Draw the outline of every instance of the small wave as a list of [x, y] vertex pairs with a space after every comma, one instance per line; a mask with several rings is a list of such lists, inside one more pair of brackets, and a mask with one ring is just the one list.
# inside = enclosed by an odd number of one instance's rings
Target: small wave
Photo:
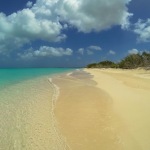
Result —
[[71, 76], [73, 72], [69, 72], [71, 73], [67, 73], [67, 76]]

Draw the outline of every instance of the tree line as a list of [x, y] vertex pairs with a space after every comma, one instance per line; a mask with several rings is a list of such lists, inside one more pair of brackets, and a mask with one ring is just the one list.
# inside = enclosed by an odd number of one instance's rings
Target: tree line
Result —
[[122, 59], [119, 63], [116, 63], [108, 60], [99, 62], [100, 63], [95, 63], [89, 64], [88, 63], [87, 68], [115, 68], [130, 69], [135, 69], [141, 67], [145, 68], [146, 69], [150, 69], [150, 53], [144, 52], [141, 54], [131, 54]]

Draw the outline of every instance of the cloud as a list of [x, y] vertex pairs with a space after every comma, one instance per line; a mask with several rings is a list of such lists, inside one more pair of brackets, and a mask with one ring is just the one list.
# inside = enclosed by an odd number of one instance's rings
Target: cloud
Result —
[[131, 49], [133, 50], [129, 50], [128, 53], [131, 54], [138, 54], [140, 52], [136, 49]]
[[94, 51], [101, 51], [102, 50], [101, 47], [92, 45], [93, 46], [89, 46], [87, 49], [87, 54], [89, 55], [93, 55], [94, 53]]
[[26, 6], [29, 7], [20, 11], [12, 13], [8, 16], [1, 12], [0, 15], [0, 53], [9, 53], [14, 50], [18, 49], [25, 45], [30, 43], [33, 41], [40, 40], [50, 42], [56, 42], [64, 40], [67, 36], [63, 34], [63, 30], [72, 27], [77, 28], [80, 32], [88, 33], [93, 31], [98, 32], [110, 28], [115, 25], [120, 25], [123, 29], [129, 25], [129, 19], [132, 14], [128, 12], [127, 6], [131, 0], [115, 0], [111, 1], [109, 0], [77, 0], [37, 0], [34, 4], [30, 1], [28, 1]]
[[21, 58], [26, 60], [35, 58], [44, 57], [57, 57], [68, 56], [72, 55], [73, 52], [74, 51], [69, 48], [67, 48], [65, 49], [60, 47], [58, 48], [51, 47], [45, 46], [41, 46], [38, 50], [34, 50], [31, 48], [25, 52], [23, 53], [18, 53], [18, 56]]
[[31, 6], [32, 8], [33, 2], [29, 1], [28, 1], [26, 5], [26, 6], [30, 8]]
[[62, 40], [66, 38], [66, 35], [62, 34], [63, 27], [60, 23], [57, 17], [57, 15], [52, 13], [51, 10], [53, 10], [53, 5], [46, 5], [50, 3], [54, 3], [49, 0], [47, 0], [47, 3], [42, 3], [45, 1], [41, 0], [38, 0], [31, 8], [27, 8], [7, 16], [3, 13], [0, 13], [0, 51], [1, 53], [5, 53], [21, 47], [24, 45], [36, 40], [41, 40], [51, 42], [57, 42]]
[[101, 51], [102, 50], [101, 47], [97, 46], [92, 46], [94, 45], [88, 47], [89, 50], [94, 50]]
[[85, 49], [83, 48], [79, 48], [77, 52], [82, 55], [84, 54]]
[[150, 42], [150, 18], [145, 21], [140, 19], [139, 19], [137, 23], [135, 25], [134, 31], [139, 37], [138, 36], [138, 41], [143, 42]]
[[88, 55], [93, 55], [95, 51], [101, 51], [102, 50], [101, 47], [92, 45], [93, 46], [90, 46], [86, 48], [79, 48], [77, 52], [82, 55], [84, 55], [84, 54], [86, 51]]
[[123, 27], [121, 28], [125, 28], [129, 26], [129, 19], [132, 15], [132, 14], [128, 12], [127, 6], [131, 0], [112, 0], [114, 1], [106, 0], [62, 0], [58, 9], [57, 8], [57, 13], [60, 15], [62, 20], [65, 21], [75, 27], [80, 31], [87, 33], [91, 32], [92, 31], [98, 32], [102, 30], [108, 29], [115, 25], [119, 25]]
[[115, 55], [117, 53], [115, 51], [111, 50], [109, 52], [110, 55]]
[[143, 50], [131, 49], [133, 50], [129, 50], [128, 53], [131, 54], [142, 54], [143, 52], [150, 53], [150, 50]]

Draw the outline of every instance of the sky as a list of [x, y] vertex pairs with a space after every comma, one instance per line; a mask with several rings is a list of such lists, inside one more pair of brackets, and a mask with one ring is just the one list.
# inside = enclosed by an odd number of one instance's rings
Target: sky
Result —
[[118, 62], [126, 56], [130, 54], [135, 54], [145, 52], [143, 51], [150, 52], [150, 0], [76, 0], [13, 0], [10, 5], [10, 0], [0, 0], [0, 68], [11, 67], [83, 67], [90, 63], [101, 62], [99, 61], [110, 60], [116, 62]]

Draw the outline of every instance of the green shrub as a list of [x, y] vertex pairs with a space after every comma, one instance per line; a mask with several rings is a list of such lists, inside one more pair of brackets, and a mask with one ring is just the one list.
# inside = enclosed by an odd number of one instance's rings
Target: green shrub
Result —
[[118, 63], [117, 64], [113, 62], [108, 60], [97, 63], [95, 63], [87, 65], [87, 68], [117, 68], [130, 69], [134, 69], [140, 67], [150, 68], [150, 53], [143, 52], [142, 54], [132, 54], [127, 56], [122, 60]]

